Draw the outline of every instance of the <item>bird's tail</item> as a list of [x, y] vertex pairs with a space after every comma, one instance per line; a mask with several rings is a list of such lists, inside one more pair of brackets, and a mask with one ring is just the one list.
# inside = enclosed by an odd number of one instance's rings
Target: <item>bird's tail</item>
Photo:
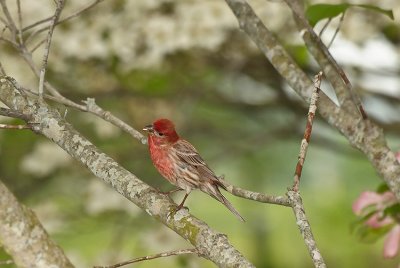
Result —
[[209, 183], [207, 183], [207, 187], [204, 187], [207, 189], [200, 189], [204, 192], [208, 194], [226, 206], [240, 221], [245, 222], [244, 218], [239, 214], [239, 213], [233, 206], [222, 194], [219, 189], [217, 185]]

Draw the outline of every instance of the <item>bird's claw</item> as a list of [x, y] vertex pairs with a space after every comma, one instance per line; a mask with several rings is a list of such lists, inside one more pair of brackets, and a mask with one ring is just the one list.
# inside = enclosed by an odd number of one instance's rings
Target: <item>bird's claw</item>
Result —
[[174, 214], [175, 213], [176, 213], [182, 209], [188, 210], [189, 212], [189, 208], [185, 206], [180, 206], [180, 205], [176, 207], [173, 209]]
[[178, 207], [174, 207], [170, 212], [168, 212], [167, 216], [169, 217], [174, 215], [182, 209], [184, 209], [188, 211], [189, 211], [189, 208], [185, 206], [176, 206]]

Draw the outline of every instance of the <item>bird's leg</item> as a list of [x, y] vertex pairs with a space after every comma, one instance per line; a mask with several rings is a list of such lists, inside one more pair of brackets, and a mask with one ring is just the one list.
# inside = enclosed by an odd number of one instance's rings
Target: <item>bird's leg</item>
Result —
[[165, 192], [158, 189], [157, 189], [160, 194], [162, 194], [170, 196], [170, 194], [183, 190], [184, 189], [182, 189], [178, 187], [177, 188], [167, 191], [165, 191]]
[[182, 189], [177, 187], [177, 188], [170, 190], [166, 192], [163, 193], [169, 195], [171, 194], [182, 190], [184, 189]]
[[186, 200], [190, 192], [188, 193], [186, 193], [182, 201], [178, 206], [176, 210], [177, 211], [178, 211], [183, 207], [184, 203]]

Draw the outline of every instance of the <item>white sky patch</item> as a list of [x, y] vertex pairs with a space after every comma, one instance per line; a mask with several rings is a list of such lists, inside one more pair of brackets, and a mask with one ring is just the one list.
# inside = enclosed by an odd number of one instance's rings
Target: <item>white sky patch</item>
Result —
[[382, 122], [387, 123], [400, 122], [400, 108], [398, 105], [397, 107], [388, 103], [388, 102], [383, 99], [374, 97], [370, 97], [366, 96], [368, 97], [364, 97], [363, 102], [367, 114], [373, 117]]
[[342, 64], [349, 65], [376, 70], [387, 69], [398, 69], [400, 65], [399, 57], [395, 47], [384, 38], [382, 37], [367, 40], [361, 47], [352, 42], [338, 37], [334, 42], [331, 49], [331, 52], [335, 59]]

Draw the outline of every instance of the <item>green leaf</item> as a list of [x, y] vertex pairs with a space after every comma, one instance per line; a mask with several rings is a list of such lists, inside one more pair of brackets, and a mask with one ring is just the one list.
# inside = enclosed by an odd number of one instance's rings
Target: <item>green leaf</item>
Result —
[[381, 194], [385, 192], [390, 190], [386, 183], [381, 183], [378, 187], [376, 191], [377, 193]]
[[367, 9], [381, 13], [387, 16], [393, 20], [394, 18], [392, 10], [383, 9], [373, 5], [359, 5], [344, 3], [342, 4], [318, 4], [312, 5], [308, 7], [306, 12], [306, 16], [309, 22], [313, 27], [321, 20], [329, 18], [333, 18], [345, 12], [348, 8], [353, 7], [359, 7]]
[[388, 10], [380, 8], [376, 6], [372, 5], [358, 4], [360, 5], [351, 5], [354, 6], [359, 7], [372, 10], [378, 12], [387, 16], [391, 19], [394, 20], [393, 10]]
[[368, 209], [371, 211], [365, 213], [368, 213], [362, 216], [357, 217], [357, 219], [351, 223], [350, 228], [351, 232], [354, 232], [358, 230], [356, 229], [363, 227], [361, 226], [365, 226], [365, 222], [373, 215], [377, 212], [375, 205], [373, 207], [372, 205], [366, 208], [365, 209], [365, 210]]
[[378, 228], [372, 228], [366, 225], [359, 226], [356, 231], [356, 236], [363, 242], [368, 243], [372, 243], [376, 241], [387, 233], [393, 228], [393, 224], [391, 224]]
[[388, 216], [389, 215], [395, 217], [393, 218], [398, 218], [400, 214], [400, 204], [398, 203], [395, 204], [390, 206], [384, 209], [384, 216]]
[[344, 3], [346, 4], [335, 4], [337, 5], [329, 4], [317, 4], [309, 6], [306, 11], [306, 16], [309, 22], [313, 27], [321, 20], [328, 18], [333, 18], [339, 15], [347, 10], [347, 8], [351, 5]]

